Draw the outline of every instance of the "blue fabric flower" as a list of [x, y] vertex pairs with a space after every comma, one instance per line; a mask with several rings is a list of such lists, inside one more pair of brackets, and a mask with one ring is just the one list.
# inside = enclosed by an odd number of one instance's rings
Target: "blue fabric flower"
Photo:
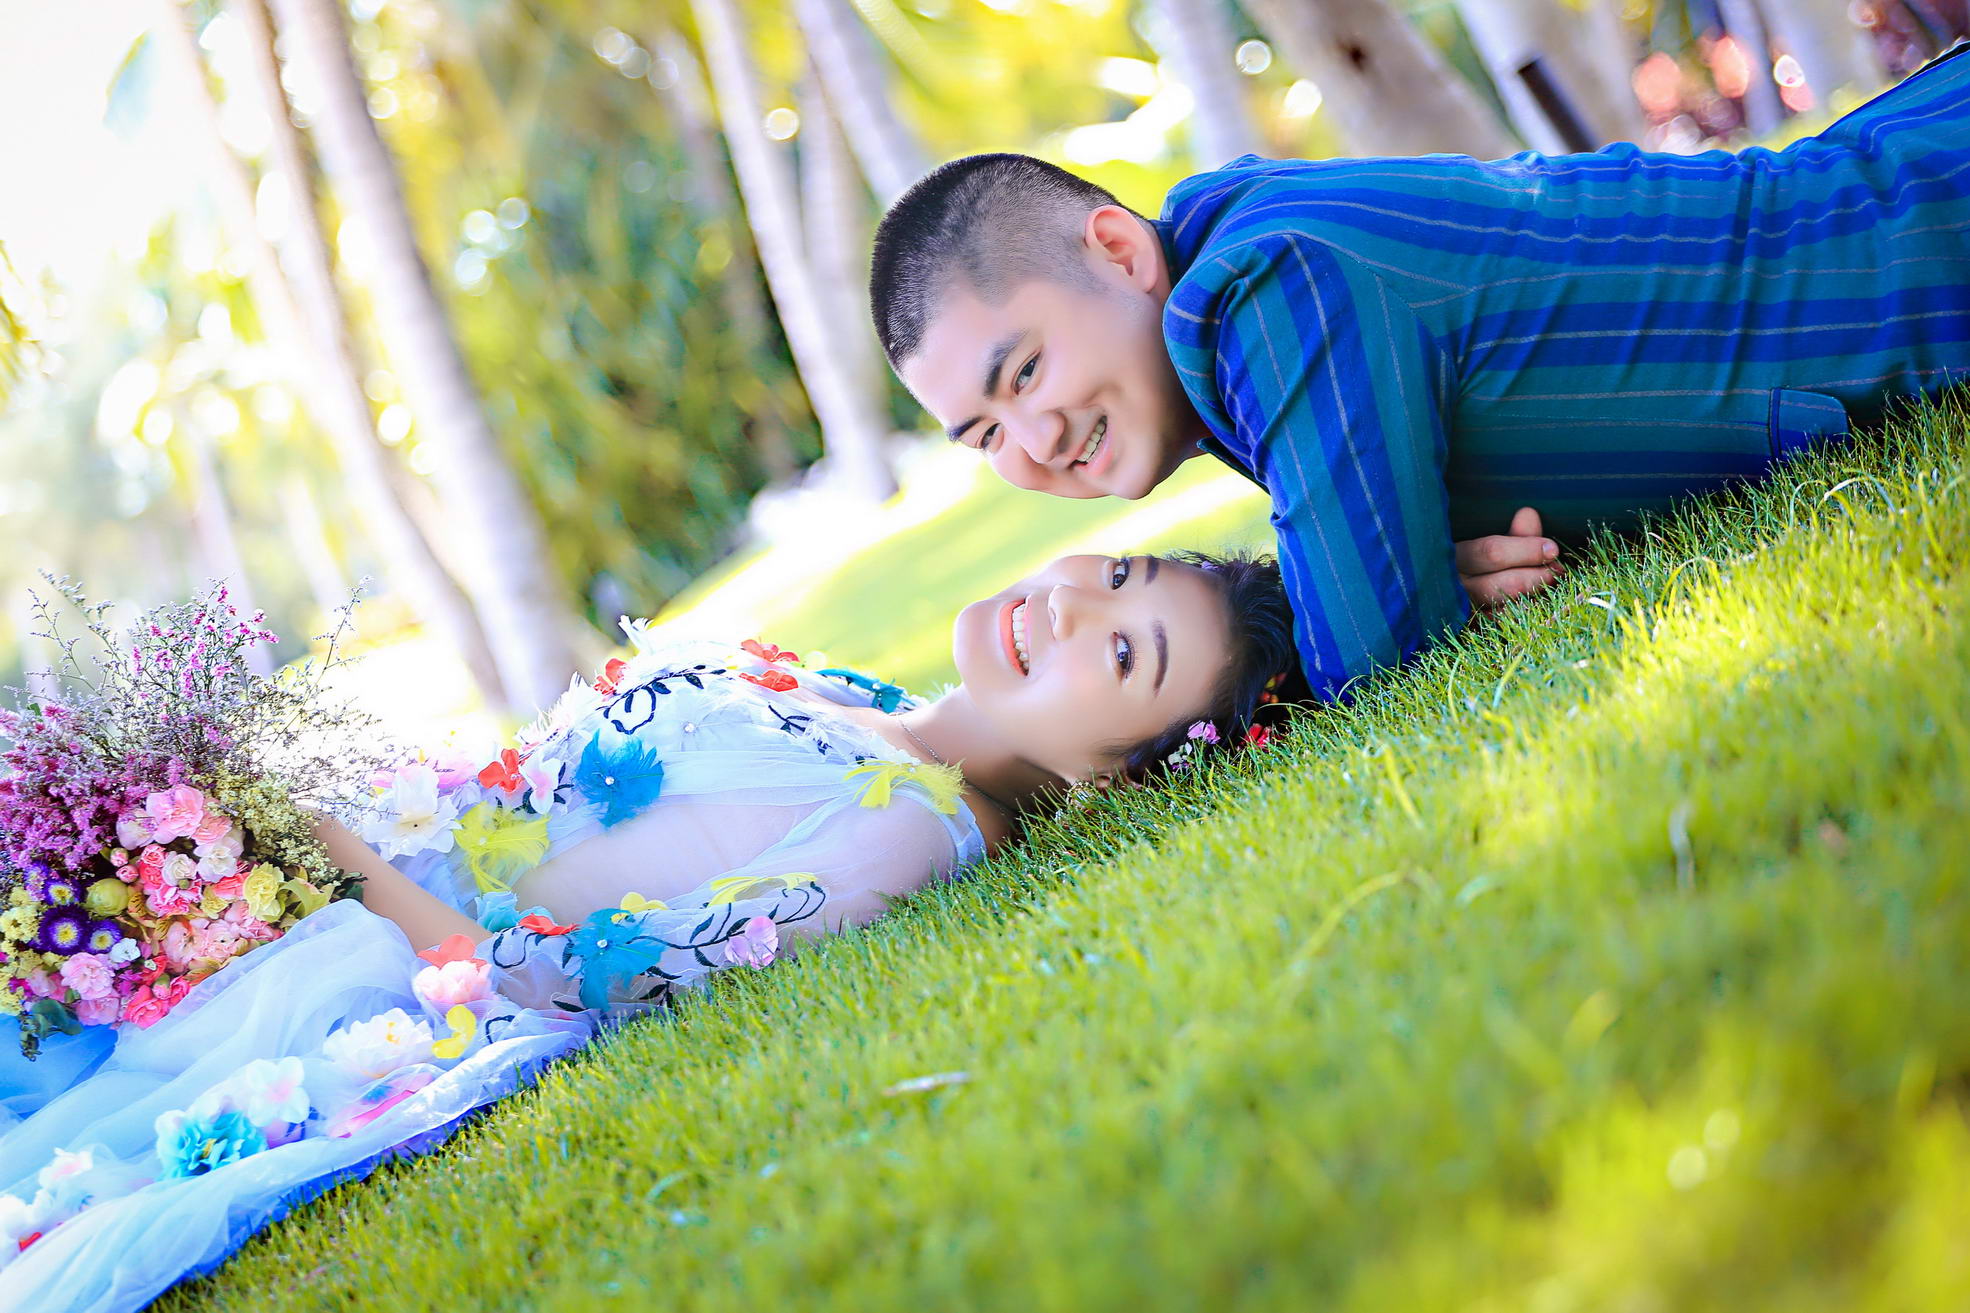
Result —
[[267, 1147], [266, 1137], [240, 1111], [225, 1111], [207, 1118], [194, 1118], [184, 1114], [166, 1114], [160, 1119], [157, 1149], [167, 1178], [197, 1176], [259, 1152]]
[[[603, 807], [601, 823], [607, 829], [641, 812], [659, 797], [665, 771], [655, 752], [637, 739], [598, 733], [588, 744], [577, 767], [575, 782], [583, 796]], [[614, 745], [604, 745], [609, 738], [615, 738]]]
[[660, 959], [667, 946], [664, 941], [642, 933], [638, 913], [614, 906], [593, 912], [568, 938], [569, 953], [580, 960], [580, 1000], [585, 1008], [600, 1009], [606, 1005], [614, 987], [649, 969]]

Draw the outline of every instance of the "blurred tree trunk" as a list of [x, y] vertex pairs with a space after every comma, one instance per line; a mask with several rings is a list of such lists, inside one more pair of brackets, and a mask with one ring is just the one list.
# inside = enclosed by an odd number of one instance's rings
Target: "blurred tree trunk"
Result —
[[885, 368], [866, 302], [872, 234], [869, 230], [868, 197], [832, 105], [810, 56], [809, 71], [797, 90], [797, 107], [801, 118], [799, 176], [808, 260], [819, 295], [857, 386], [880, 409], [886, 386]]
[[244, 165], [225, 143], [197, 47], [179, 0], [161, 0], [160, 31], [194, 88], [213, 155], [214, 177], [233, 247], [249, 261], [249, 289], [283, 358], [296, 393], [335, 448], [338, 463], [351, 483], [355, 505], [397, 578], [401, 579], [415, 615], [431, 624], [457, 653], [489, 705], [503, 705], [505, 697], [490, 647], [465, 595], [436, 552], [425, 526], [435, 521], [427, 512], [421, 522], [411, 507], [424, 490], [377, 437], [362, 378], [314, 195], [312, 162], [291, 117], [273, 48], [273, 33], [264, 0], [242, 0], [233, 9], [244, 30], [247, 60], [254, 92], [271, 127], [272, 181], [286, 195], [288, 257], [284, 266], [259, 223], [253, 183]]
[[317, 604], [324, 616], [331, 616], [340, 608], [347, 605], [352, 594], [352, 585], [334, 551], [319, 506], [307, 480], [297, 473], [284, 478], [277, 487], [280, 514], [287, 536]]
[[1405, 155], [1452, 151], [1489, 159], [1512, 153], [1518, 145], [1482, 98], [1387, 0], [1245, 0], [1245, 8], [1295, 71], [1315, 82], [1348, 147], [1359, 155]]
[[[202, 430], [182, 422], [175, 427], [186, 464], [184, 474], [190, 486], [190, 517], [202, 571], [207, 577], [225, 582], [233, 605], [242, 615], [252, 615], [257, 609], [253, 587], [234, 533], [231, 507], [212, 453], [212, 440]], [[246, 649], [246, 662], [253, 673], [264, 676], [273, 673], [272, 649], [262, 643]]]
[[1718, 0], [1718, 12], [1726, 31], [1745, 48], [1750, 74], [1743, 100], [1746, 130], [1752, 137], [1764, 137], [1775, 131], [1785, 114], [1772, 73], [1771, 42], [1756, 0]]
[[370, 281], [380, 331], [418, 422], [420, 437], [438, 453], [435, 480], [467, 573], [465, 583], [490, 641], [511, 706], [546, 705], [560, 694], [578, 663], [580, 622], [553, 573], [542, 523], [488, 423], [417, 244], [393, 161], [368, 112], [365, 90], [351, 57], [340, 0], [276, 0], [289, 56], [306, 67], [320, 100], [316, 122], [323, 158], [343, 191], [345, 212], [363, 229], [374, 271]]
[[896, 488], [881, 447], [887, 424], [867, 393], [856, 386], [853, 359], [841, 349], [840, 336], [806, 259], [794, 181], [787, 161], [765, 134], [755, 71], [733, 0], [692, 0], [719, 108], [750, 222], [785, 335], [820, 424], [833, 473], [848, 494], [872, 502], [883, 500]]
[[[756, 359], [773, 350], [770, 312], [761, 295], [759, 266], [750, 231], [733, 184], [731, 166], [717, 136], [714, 109], [696, 53], [674, 28], [659, 22], [650, 29], [647, 43], [654, 54], [677, 71], [667, 87], [649, 82], [668, 108], [690, 170], [694, 201], [703, 222], [723, 228], [734, 258], [718, 280], [721, 301], [749, 356]], [[770, 482], [787, 483], [799, 472], [799, 463], [792, 437], [795, 420], [772, 387], [762, 382], [748, 429]]]
[[929, 161], [917, 137], [897, 114], [890, 93], [891, 80], [885, 54], [847, 0], [797, 0], [797, 16], [810, 56], [862, 171], [882, 204], [886, 207], [929, 168]]
[[1236, 66], [1237, 35], [1223, 0], [1156, 0], [1152, 7], [1151, 44], [1168, 64], [1177, 81], [1192, 93], [1191, 150], [1197, 169], [1214, 169], [1240, 155], [1264, 152], [1264, 143], [1248, 106], [1245, 79]]
[[1832, 93], [1845, 87], [1863, 96], [1874, 92], [1887, 76], [1873, 53], [1873, 43], [1864, 30], [1851, 20], [1847, 0], [1791, 0], [1771, 7], [1765, 14], [1773, 35], [1799, 62], [1818, 107], [1825, 108]]
[[1612, 141], [1637, 139], [1645, 127], [1632, 91], [1633, 49], [1615, 12], [1595, 7], [1586, 14], [1557, 0], [1459, 0], [1457, 6], [1474, 45], [1519, 131], [1534, 149], [1547, 153], [1593, 150]]

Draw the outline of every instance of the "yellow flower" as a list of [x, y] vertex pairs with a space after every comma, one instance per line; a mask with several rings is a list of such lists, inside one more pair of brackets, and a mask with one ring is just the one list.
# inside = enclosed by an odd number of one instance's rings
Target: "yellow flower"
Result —
[[455, 839], [481, 892], [489, 893], [510, 891], [512, 879], [538, 865], [548, 851], [547, 817], [524, 818], [491, 802], [479, 804], [461, 818]]
[[637, 893], [632, 892], [624, 895], [620, 903], [621, 908], [630, 912], [668, 910], [667, 904], [660, 900], [648, 899]]
[[18, 1015], [22, 1009], [19, 997], [14, 990], [0, 991], [0, 1015], [9, 1016]]
[[281, 911], [278, 895], [282, 885], [282, 874], [279, 868], [269, 863], [260, 863], [254, 867], [243, 882], [242, 892], [250, 915], [264, 922], [273, 922], [279, 918]]
[[106, 877], [94, 881], [90, 884], [85, 896], [85, 904], [90, 912], [99, 917], [113, 916], [125, 910], [129, 902], [129, 887], [118, 879]]
[[451, 1036], [433, 1043], [431, 1051], [435, 1057], [448, 1060], [460, 1057], [476, 1031], [477, 1019], [469, 1007], [463, 1004], [455, 1004], [446, 1013], [445, 1021], [452, 1029]]
[[0, 913], [0, 932], [17, 941], [24, 943], [32, 939], [38, 930], [39, 918], [35, 910], [25, 906], [17, 906], [4, 913]]
[[209, 885], [202, 890], [199, 908], [200, 915], [210, 918], [220, 916], [229, 904], [227, 898]]
[[871, 777], [862, 794], [860, 805], [867, 808], [876, 808], [890, 805], [895, 787], [904, 783], [915, 784], [929, 795], [933, 809], [947, 815], [956, 813], [963, 786], [963, 776], [956, 768], [930, 763], [909, 763], [869, 760], [847, 771], [846, 779], [866, 775]]

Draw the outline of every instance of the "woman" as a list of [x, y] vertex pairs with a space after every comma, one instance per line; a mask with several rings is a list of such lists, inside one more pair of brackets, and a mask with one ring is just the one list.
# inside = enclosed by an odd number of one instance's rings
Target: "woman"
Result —
[[755, 644], [651, 646], [641, 625], [628, 626], [638, 652], [568, 695], [494, 763], [410, 762], [381, 783], [377, 808], [353, 831], [324, 820], [333, 855], [366, 877], [363, 904], [335, 903], [209, 978], [151, 1030], [124, 1030], [109, 1061], [0, 1137], [0, 1310], [134, 1307], [184, 1275], [212, 1267], [271, 1216], [392, 1154], [418, 1151], [441, 1139], [465, 1113], [522, 1085], [543, 1062], [577, 1048], [601, 1022], [649, 1008], [722, 966], [763, 965], [795, 939], [869, 921], [891, 900], [956, 872], [1015, 835], [1022, 814], [1054, 804], [1066, 787], [1144, 778], [1170, 755], [1239, 736], [1293, 659], [1287, 606], [1269, 562], [1073, 556], [960, 613], [953, 638], [960, 685], [930, 705], [851, 672], [808, 672], [787, 653]]

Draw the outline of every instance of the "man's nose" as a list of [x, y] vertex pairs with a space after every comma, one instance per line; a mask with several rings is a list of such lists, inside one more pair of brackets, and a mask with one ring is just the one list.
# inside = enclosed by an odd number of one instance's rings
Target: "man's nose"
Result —
[[1064, 418], [1057, 410], [1046, 410], [1027, 417], [1008, 418], [1005, 422], [1008, 438], [1025, 452], [1033, 463], [1044, 466], [1053, 463], [1060, 454], [1065, 443], [1066, 429]]

